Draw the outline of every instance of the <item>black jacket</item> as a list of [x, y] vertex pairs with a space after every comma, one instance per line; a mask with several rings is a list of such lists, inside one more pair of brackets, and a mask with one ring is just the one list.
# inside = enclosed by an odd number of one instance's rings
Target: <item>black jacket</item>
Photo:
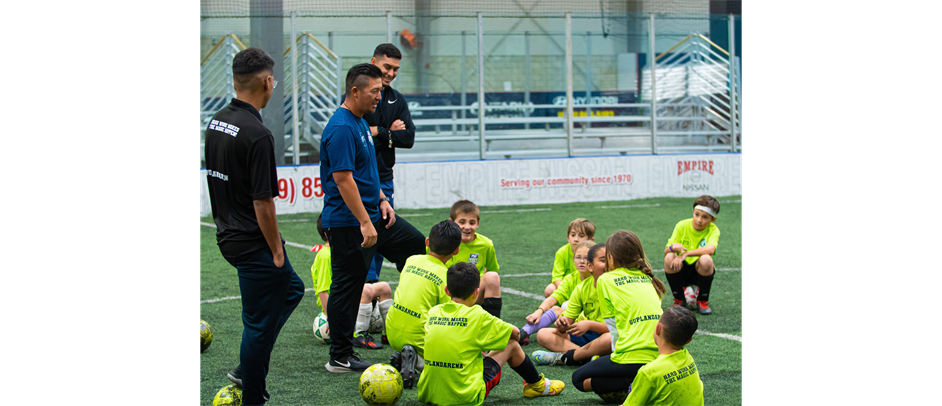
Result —
[[[371, 127], [375, 126], [380, 127], [377, 135], [374, 139], [379, 179], [382, 183], [393, 179], [393, 167], [395, 163], [395, 148], [411, 149], [414, 145], [415, 135], [415, 126], [412, 122], [406, 99], [397, 91], [390, 86], [384, 89], [381, 100], [374, 113], [367, 113], [363, 117]], [[397, 119], [401, 120], [405, 126], [405, 130], [389, 131], [390, 125]]]

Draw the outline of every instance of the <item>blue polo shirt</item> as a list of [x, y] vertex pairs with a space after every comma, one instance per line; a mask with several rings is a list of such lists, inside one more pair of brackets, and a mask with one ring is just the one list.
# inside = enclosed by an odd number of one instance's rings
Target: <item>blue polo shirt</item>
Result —
[[321, 140], [320, 157], [320, 172], [324, 193], [324, 207], [321, 220], [324, 228], [338, 227], [359, 226], [359, 222], [345, 203], [332, 174], [337, 171], [351, 170], [364, 206], [372, 222], [378, 222], [381, 217], [379, 210], [380, 185], [372, 136], [365, 120], [356, 116], [345, 108], [341, 107], [333, 114], [323, 132]]

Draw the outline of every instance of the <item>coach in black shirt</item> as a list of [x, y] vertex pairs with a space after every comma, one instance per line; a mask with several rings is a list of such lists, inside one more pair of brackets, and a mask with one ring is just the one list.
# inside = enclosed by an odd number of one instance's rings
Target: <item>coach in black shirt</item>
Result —
[[261, 405], [268, 400], [265, 381], [271, 352], [280, 330], [303, 297], [304, 285], [289, 263], [278, 228], [273, 197], [278, 196], [273, 135], [263, 124], [259, 110], [266, 106], [277, 83], [272, 76], [274, 60], [258, 48], [248, 48], [235, 55], [232, 66], [236, 98], [213, 117], [205, 133], [205, 157], [209, 192], [214, 221], [217, 227], [217, 243], [222, 254], [230, 264], [237, 268], [242, 302], [243, 332], [240, 351], [240, 365], [226, 376], [243, 388], [243, 405]]
[[[415, 135], [415, 127], [412, 121], [406, 99], [397, 91], [391, 87], [391, 83], [397, 76], [402, 56], [398, 48], [391, 44], [387, 43], [376, 47], [370, 63], [380, 68], [382, 75], [382, 98], [376, 108], [375, 112], [367, 113], [363, 116], [369, 126], [373, 137], [381, 189], [389, 201], [390, 205], [394, 207], [393, 167], [396, 161], [395, 148], [411, 149], [414, 145]], [[368, 282], [378, 280], [383, 259], [378, 253], [371, 264], [367, 278]]]

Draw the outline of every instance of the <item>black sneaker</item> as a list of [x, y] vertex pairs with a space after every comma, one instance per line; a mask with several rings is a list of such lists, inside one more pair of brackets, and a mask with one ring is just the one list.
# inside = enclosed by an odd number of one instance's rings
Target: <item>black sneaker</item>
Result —
[[414, 385], [418, 377], [416, 371], [416, 367], [418, 355], [412, 345], [406, 345], [402, 347], [401, 358], [401, 366], [400, 371], [403, 381], [403, 389], [411, 389]]
[[390, 359], [390, 365], [394, 367], [397, 371], [401, 370], [402, 360], [402, 356], [400, 352], [394, 352]]
[[[232, 372], [227, 373], [226, 377], [232, 382], [239, 388], [242, 388], [241, 365], [238, 365]], [[270, 395], [267, 390], [263, 390], [263, 398], [266, 402], [270, 400]]]
[[528, 345], [530, 342], [529, 337], [529, 333], [521, 329], [520, 330], [520, 337], [518, 341], [518, 343], [522, 346]]
[[354, 353], [340, 359], [334, 360], [330, 360], [324, 367], [330, 372], [338, 373], [355, 372], [362, 372], [374, 364], [359, 359], [358, 354]]
[[353, 345], [358, 348], [373, 349], [382, 349], [383, 347], [382, 343], [377, 343], [372, 336], [368, 334], [363, 334], [365, 335], [354, 336], [353, 341]]

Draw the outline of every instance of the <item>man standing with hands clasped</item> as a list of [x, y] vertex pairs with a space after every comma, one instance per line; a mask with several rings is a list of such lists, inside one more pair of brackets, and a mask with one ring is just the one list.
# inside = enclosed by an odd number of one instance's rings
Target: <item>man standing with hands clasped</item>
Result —
[[[381, 190], [389, 200], [390, 205], [395, 207], [393, 194], [394, 190], [393, 179], [393, 167], [396, 161], [395, 148], [403, 148], [410, 149], [414, 146], [415, 130], [406, 99], [397, 91], [391, 87], [391, 83], [397, 76], [402, 56], [398, 48], [391, 44], [385, 43], [376, 47], [370, 63], [378, 67], [382, 73], [382, 83], [381, 98], [374, 112], [366, 112], [363, 116], [370, 128], [370, 132], [373, 137]], [[383, 261], [383, 257], [377, 253], [374, 257], [369, 269], [367, 281], [372, 283], [378, 281]]]
[[373, 138], [363, 115], [375, 111], [382, 97], [382, 71], [372, 64], [359, 64], [350, 69], [346, 77], [346, 92], [344, 101], [328, 122], [322, 135], [320, 153], [320, 169], [324, 187], [324, 208], [322, 214], [322, 224], [330, 243], [333, 279], [331, 285], [331, 297], [326, 309], [331, 329], [330, 361], [324, 367], [331, 372], [360, 372], [372, 365], [362, 360], [353, 350], [353, 336], [360, 295], [367, 276], [369, 264], [377, 252], [395, 263], [400, 273], [408, 256], [425, 254], [424, 236], [410, 224], [396, 215], [386, 195], [381, 190]]

